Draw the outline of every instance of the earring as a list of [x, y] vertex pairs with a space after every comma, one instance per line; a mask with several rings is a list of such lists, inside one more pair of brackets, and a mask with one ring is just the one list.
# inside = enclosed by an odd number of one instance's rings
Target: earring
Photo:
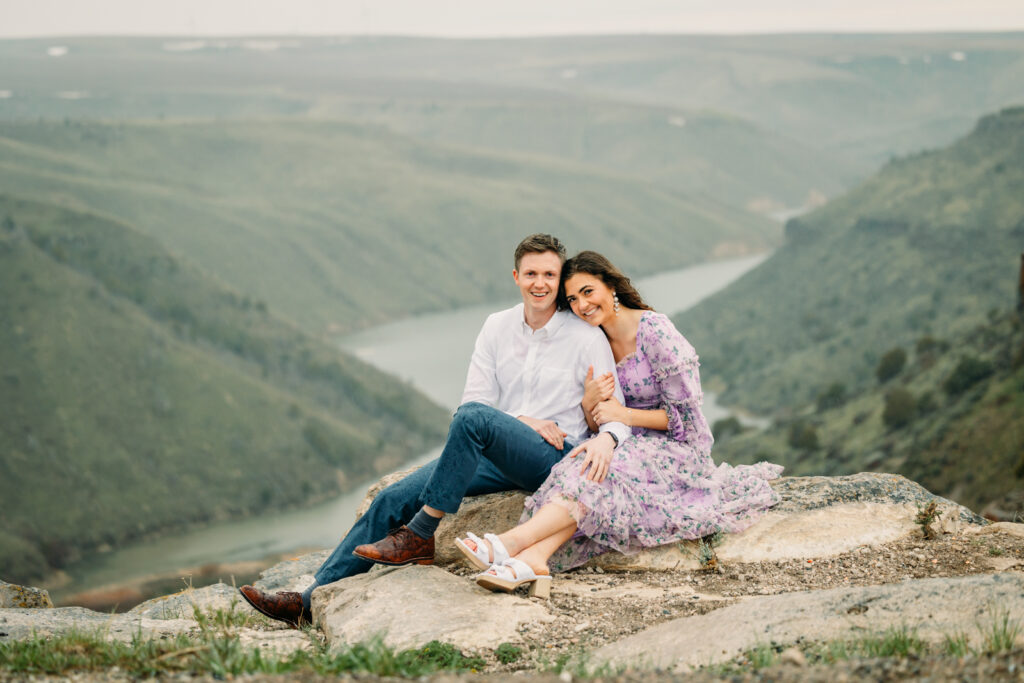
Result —
[[617, 296], [617, 293], [613, 291], [613, 310], [616, 316], [619, 312], [620, 308], [619, 300]]

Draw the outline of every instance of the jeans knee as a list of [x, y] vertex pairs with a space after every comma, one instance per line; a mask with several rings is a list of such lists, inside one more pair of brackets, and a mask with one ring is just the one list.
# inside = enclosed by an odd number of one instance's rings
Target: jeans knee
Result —
[[483, 403], [477, 402], [468, 402], [460, 406], [453, 417], [452, 428], [463, 429], [475, 429], [486, 423], [494, 413], [495, 409]]

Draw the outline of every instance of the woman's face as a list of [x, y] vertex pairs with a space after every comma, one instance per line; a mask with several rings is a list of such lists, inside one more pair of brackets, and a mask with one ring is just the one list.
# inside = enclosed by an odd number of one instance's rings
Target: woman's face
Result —
[[565, 288], [566, 297], [572, 311], [579, 317], [590, 324], [596, 326], [608, 321], [615, 315], [613, 305], [613, 292], [598, 277], [584, 273], [577, 273], [566, 279]]

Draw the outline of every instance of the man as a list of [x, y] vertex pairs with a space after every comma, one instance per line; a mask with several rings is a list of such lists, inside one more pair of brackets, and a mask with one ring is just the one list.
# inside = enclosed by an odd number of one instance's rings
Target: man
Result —
[[[546, 478], [552, 466], [575, 446], [585, 466], [593, 460], [608, 462], [615, 447], [631, 433], [622, 423], [605, 423], [598, 435], [586, 442], [587, 426], [581, 403], [586, 376], [614, 372], [614, 359], [604, 334], [567, 311], [557, 311], [559, 279], [566, 252], [560, 241], [550, 235], [534, 234], [521, 241], [515, 252], [513, 278], [521, 293], [523, 303], [490, 316], [478, 336], [468, 372], [464, 393], [440, 457], [380, 492], [370, 506], [315, 575], [315, 582], [302, 593], [286, 592], [268, 595], [248, 585], [239, 589], [247, 601], [264, 615], [296, 625], [311, 620], [310, 597], [315, 587], [366, 571], [376, 562], [395, 566], [433, 563], [434, 533], [443, 515], [457, 511], [464, 496], [519, 489], [535, 491]], [[616, 382], [615, 397], [622, 403], [622, 393]]]

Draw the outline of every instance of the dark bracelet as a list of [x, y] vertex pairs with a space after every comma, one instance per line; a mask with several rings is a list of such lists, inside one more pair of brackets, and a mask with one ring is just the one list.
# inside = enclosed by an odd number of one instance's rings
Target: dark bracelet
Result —
[[615, 433], [608, 431], [610, 432], [604, 432], [613, 438], [614, 444], [613, 449], [618, 447], [619, 443], [619, 439], [616, 434], [613, 434]]

